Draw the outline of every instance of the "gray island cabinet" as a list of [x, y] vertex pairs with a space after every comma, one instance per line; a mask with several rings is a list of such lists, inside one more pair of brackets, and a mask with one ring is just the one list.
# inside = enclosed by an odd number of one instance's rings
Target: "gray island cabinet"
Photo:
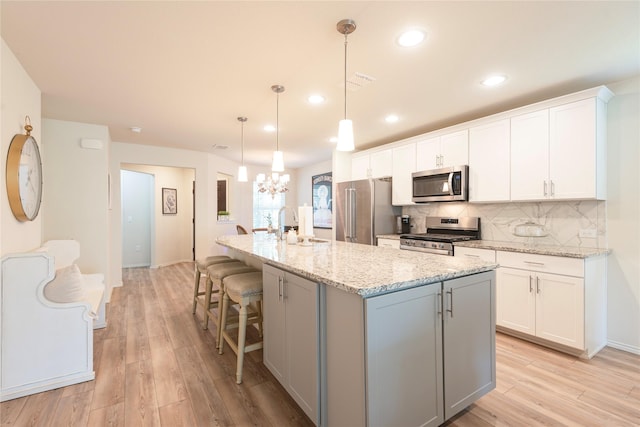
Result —
[[230, 249], [229, 254], [263, 269], [264, 303], [264, 363], [315, 424], [323, 426], [438, 426], [495, 387], [495, 264], [476, 260], [458, 260], [454, 258], [341, 242], [320, 243], [309, 247], [291, 245], [272, 239], [247, 235], [219, 237], [218, 243]]

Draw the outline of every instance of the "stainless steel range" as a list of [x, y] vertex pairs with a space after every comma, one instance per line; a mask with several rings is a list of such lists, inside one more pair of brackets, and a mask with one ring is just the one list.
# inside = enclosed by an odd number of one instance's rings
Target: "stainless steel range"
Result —
[[428, 253], [447, 255], [452, 256], [454, 252], [453, 242], [476, 240], [480, 239], [480, 218], [476, 217], [451, 218], [441, 217], [426, 217], [426, 233], [420, 234], [402, 234], [400, 237], [400, 249], [418, 251]]

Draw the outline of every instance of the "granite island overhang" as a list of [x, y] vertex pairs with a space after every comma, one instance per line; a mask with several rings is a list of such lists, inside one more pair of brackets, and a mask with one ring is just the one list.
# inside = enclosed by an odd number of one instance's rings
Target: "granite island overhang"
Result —
[[288, 244], [272, 235], [221, 236], [216, 242], [229, 249], [227, 254], [263, 270], [263, 363], [316, 426], [351, 426], [355, 427], [401, 425], [439, 426], [496, 387], [495, 355], [495, 263], [335, 241], [317, 241], [308, 246]]

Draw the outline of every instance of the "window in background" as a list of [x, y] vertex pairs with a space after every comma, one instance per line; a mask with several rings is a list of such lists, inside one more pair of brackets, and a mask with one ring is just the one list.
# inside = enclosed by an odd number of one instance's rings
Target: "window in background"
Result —
[[254, 180], [253, 185], [253, 228], [268, 228], [270, 224], [274, 228], [278, 228], [278, 212], [281, 207], [285, 206], [285, 193], [276, 193], [273, 198], [269, 193], [259, 193], [257, 184]]

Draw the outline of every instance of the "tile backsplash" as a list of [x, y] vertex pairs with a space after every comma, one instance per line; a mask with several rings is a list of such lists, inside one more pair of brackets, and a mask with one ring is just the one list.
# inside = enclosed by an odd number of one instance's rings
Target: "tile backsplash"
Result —
[[[559, 246], [602, 248], [607, 248], [606, 229], [606, 201], [550, 201], [548, 202], [521, 202], [484, 204], [449, 202], [404, 206], [402, 212], [411, 216], [412, 233], [425, 233], [425, 216], [461, 217], [469, 216], [481, 218], [481, 238], [485, 240]], [[548, 233], [545, 237], [530, 238], [513, 235], [514, 227], [528, 221], [543, 225]], [[586, 231], [595, 231], [595, 237], [580, 237]]]

